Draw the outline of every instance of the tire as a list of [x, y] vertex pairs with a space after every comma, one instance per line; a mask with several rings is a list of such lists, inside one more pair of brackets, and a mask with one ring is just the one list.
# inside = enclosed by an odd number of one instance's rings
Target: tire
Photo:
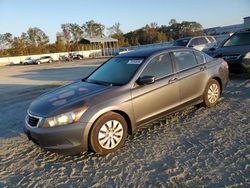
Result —
[[48, 63], [52, 63], [53, 61], [54, 60], [49, 60]]
[[90, 137], [90, 146], [94, 152], [95, 152], [101, 155], [105, 155], [109, 153], [113, 152], [117, 150], [123, 146], [127, 137], [127, 125], [126, 121], [123, 117], [116, 113], [111, 112], [101, 116], [94, 124], [91, 130]]
[[39, 65], [42, 63], [39, 61], [36, 63]]
[[221, 94], [221, 89], [220, 85], [217, 80], [213, 79], [211, 80], [210, 80], [206, 87], [205, 91], [203, 96], [204, 104], [206, 107], [212, 107], [216, 105], [217, 104]]

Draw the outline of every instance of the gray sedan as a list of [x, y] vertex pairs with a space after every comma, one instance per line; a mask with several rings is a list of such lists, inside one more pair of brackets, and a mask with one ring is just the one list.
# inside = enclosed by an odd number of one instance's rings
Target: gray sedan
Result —
[[28, 110], [24, 130], [30, 140], [42, 147], [46, 149], [69, 154], [79, 153], [88, 150], [92, 150], [99, 154], [103, 155], [115, 151], [123, 146], [128, 134], [132, 134], [143, 125], [156, 119], [184, 108], [184, 107], [201, 103], [208, 107], [216, 105], [220, 96], [228, 81], [228, 64], [222, 59], [215, 59], [195, 49], [176, 47], [158, 48], [139, 50], [133, 51], [113, 57], [101, 66], [86, 78], [65, 86], [43, 95], [33, 101]]

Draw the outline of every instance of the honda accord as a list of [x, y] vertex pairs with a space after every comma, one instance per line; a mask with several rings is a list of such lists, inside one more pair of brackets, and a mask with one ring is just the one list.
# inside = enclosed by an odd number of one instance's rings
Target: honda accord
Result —
[[108, 60], [87, 77], [79, 81], [64, 86], [43, 95], [32, 102], [27, 112], [24, 129], [29, 139], [41, 147], [49, 150], [71, 154], [79, 153], [87, 150], [91, 150], [101, 155], [115, 151], [123, 146], [128, 134], [134, 133], [137, 129], [151, 121], [177, 111], [189, 105], [203, 104], [207, 107], [212, 107], [217, 103], [228, 81], [228, 64], [222, 59], [215, 59], [195, 49], [178, 47], [170, 47], [166, 48], [158, 48], [137, 50], [121, 54]]

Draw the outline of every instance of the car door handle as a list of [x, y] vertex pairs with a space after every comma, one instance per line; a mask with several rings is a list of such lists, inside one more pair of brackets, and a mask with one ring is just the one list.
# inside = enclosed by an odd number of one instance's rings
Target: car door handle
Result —
[[177, 81], [177, 78], [175, 77], [173, 78], [172, 78], [167, 82], [169, 83], [173, 83]]

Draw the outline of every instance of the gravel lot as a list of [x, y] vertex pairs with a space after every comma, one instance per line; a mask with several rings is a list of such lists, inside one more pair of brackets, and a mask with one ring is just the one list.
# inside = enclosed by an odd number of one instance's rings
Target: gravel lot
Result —
[[89, 61], [86, 60], [64, 64], [57, 63], [41, 65], [0, 67], [0, 187], [111, 187], [156, 187], [250, 187], [250, 75], [231, 75], [231, 80], [223, 95], [222, 99], [216, 107], [210, 109], [202, 107], [192, 107], [155, 122], [147, 128], [142, 129], [134, 135], [129, 137], [124, 147], [117, 152], [101, 157], [93, 153], [88, 152], [75, 156], [64, 156], [46, 151], [38, 147], [28, 140], [22, 131], [23, 121], [28, 107], [31, 101], [41, 94], [67, 82], [81, 78], [87, 75], [97, 67], [100, 61], [96, 60]]

